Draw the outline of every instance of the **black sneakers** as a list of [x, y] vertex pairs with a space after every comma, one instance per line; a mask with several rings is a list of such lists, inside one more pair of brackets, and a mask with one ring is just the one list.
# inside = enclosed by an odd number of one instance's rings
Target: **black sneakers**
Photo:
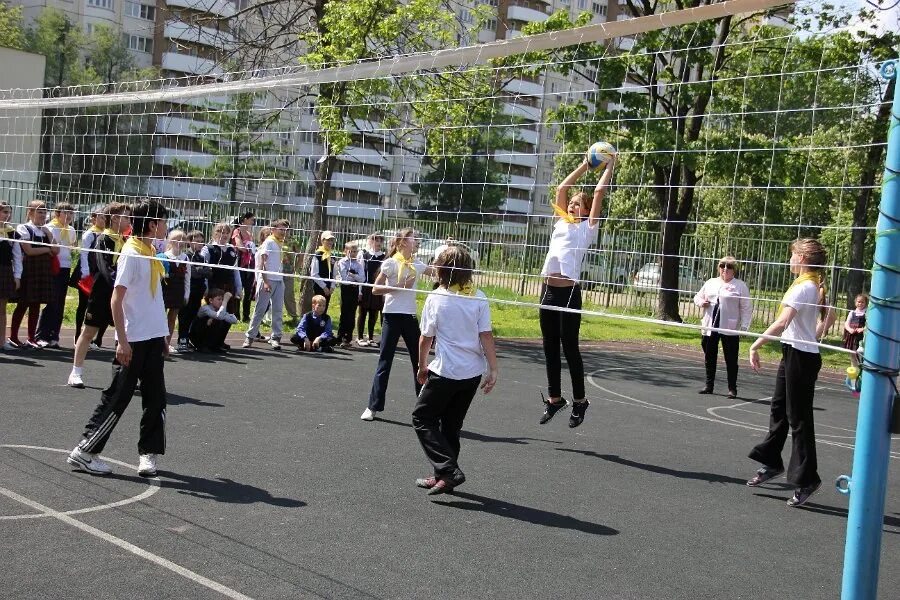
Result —
[[[466, 479], [465, 476], [461, 470], [457, 469], [455, 473], [451, 476], [442, 476], [436, 479], [435, 484], [429, 488], [427, 494], [430, 495], [436, 495], [453, 492], [454, 488], [464, 483]], [[422, 483], [431, 483], [426, 480]]]
[[777, 469], [766, 467], [762, 467], [756, 472], [755, 476], [746, 482], [746, 485], [752, 487], [756, 487], [766, 482], [783, 474], [785, 469]]
[[541, 394], [542, 400], [545, 406], [545, 410], [540, 420], [540, 424], [544, 424], [550, 421], [558, 411], [567, 406], [567, 401], [562, 397], [556, 402], [551, 402], [544, 398], [543, 394]]
[[574, 401], [572, 404], [572, 412], [569, 421], [569, 428], [575, 428], [582, 424], [587, 409], [589, 405], [589, 401], [585, 400], [580, 402]]
[[802, 487], [797, 489], [792, 497], [787, 502], [788, 507], [798, 507], [804, 505], [814, 493], [818, 490], [821, 485], [821, 481], [819, 482], [808, 486]]

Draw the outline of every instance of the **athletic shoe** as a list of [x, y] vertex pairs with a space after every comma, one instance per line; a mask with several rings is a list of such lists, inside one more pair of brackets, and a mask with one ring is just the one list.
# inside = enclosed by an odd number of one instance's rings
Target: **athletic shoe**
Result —
[[2, 349], [6, 351], [14, 351], [19, 349], [19, 346], [11, 340], [7, 339], [5, 343], [3, 344]]
[[172, 355], [176, 355], [181, 353], [177, 347], [170, 345], [169, 346], [169, 354]]
[[80, 374], [71, 373], [68, 378], [67, 383], [68, 386], [79, 389], [84, 389], [85, 387], [82, 377]]
[[89, 349], [95, 351], [97, 351], [101, 349], [101, 346], [96, 343], [92, 341], [90, 344]]
[[375, 416], [376, 412], [368, 408], [366, 408], [359, 419], [366, 421], [373, 421]]
[[373, 347], [380, 347], [380, 341], [377, 341], [372, 338], [369, 338], [368, 342], [368, 346]]
[[766, 482], [783, 474], [784, 472], [784, 468], [778, 469], [763, 467], [757, 471], [755, 476], [746, 482], [746, 485], [752, 487], [756, 487]]
[[540, 424], [545, 424], [551, 420], [558, 411], [567, 406], [567, 402], [562, 396], [558, 402], [551, 402], [544, 398], [541, 393], [542, 400], [545, 405], [545, 410], [540, 420]]
[[350, 342], [345, 341], [340, 344], [340, 348], [345, 349], [351, 349], [351, 347], [352, 347]]
[[25, 340], [27, 341], [23, 342], [22, 347], [27, 349], [38, 350], [43, 349], [43, 346], [41, 346], [37, 343], [32, 340]]
[[48, 342], [47, 347], [51, 349], [60, 349], [59, 341], [52, 341]]
[[190, 352], [191, 348], [186, 340], [182, 340], [177, 343], [176, 349], [179, 353], [183, 353]]
[[219, 347], [221, 349], [225, 351], [231, 350], [232, 346], [226, 343], [222, 343]]
[[821, 485], [821, 481], [817, 483], [809, 486], [798, 488], [792, 497], [787, 501], [787, 505], [791, 507], [798, 507], [806, 504], [810, 497], [818, 490]]
[[713, 392], [713, 388], [709, 387], [705, 387], [698, 391], [698, 394], [706, 395], [714, 393]]
[[573, 401], [572, 406], [572, 410], [569, 421], [569, 428], [575, 428], [582, 424], [585, 417], [585, 413], [589, 406], [589, 402], [585, 400], [581, 402], [577, 402]]
[[735, 390], [729, 390], [729, 392], [727, 396], [728, 399], [736, 399], [737, 397], [737, 391]]
[[101, 460], [97, 454], [93, 454], [82, 451], [78, 446], [68, 456], [66, 462], [70, 465], [92, 474], [103, 475], [111, 473], [112, 469], [105, 461]]
[[369, 346], [369, 345], [368, 341], [363, 338], [358, 338], [357, 341], [357, 346], [360, 347], [365, 347]]
[[39, 348], [44, 349], [51, 345], [50, 344], [50, 343], [44, 340], [39, 340], [35, 343]]
[[138, 476], [152, 477], [157, 475], [157, 466], [156, 464], [157, 454], [142, 454], [139, 458]]
[[429, 495], [437, 495], [447, 493], [451, 493], [455, 488], [465, 482], [466, 479], [464, 475], [461, 471], [458, 470], [454, 476], [443, 476], [437, 479], [435, 485], [430, 488], [427, 493]]
[[252, 347], [252, 340], [248, 338], [246, 338], [242, 345], [242, 348], [247, 349]]
[[433, 476], [428, 476], [430, 477], [416, 479], [416, 486], [421, 488], [430, 489], [434, 487], [438, 481], [437, 477]]
[[275, 350], [281, 350], [282, 347], [279, 340], [275, 339], [269, 339], [268, 344]]
[[258, 333], [254, 341], [259, 341], [264, 342], [268, 341], [269, 338], [260, 333]]

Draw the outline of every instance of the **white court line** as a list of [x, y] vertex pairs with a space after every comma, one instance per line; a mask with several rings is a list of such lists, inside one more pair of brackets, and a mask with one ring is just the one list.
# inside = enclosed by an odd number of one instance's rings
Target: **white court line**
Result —
[[[160, 490], [158, 478], [150, 478], [148, 482], [148, 488], [139, 495], [114, 502], [87, 508], [65, 511], [61, 514], [71, 515], [83, 514], [116, 508], [145, 500]], [[39, 446], [12, 444], [0, 444], [0, 448], [24, 449], [41, 450], [67, 454], [69, 450]], [[0, 521], [9, 520], [20, 520], [50, 517], [47, 513], [37, 513], [22, 515], [8, 515], [0, 516]], [[103, 456], [102, 458], [108, 462], [136, 471], [137, 467], [127, 463]]]
[[[77, 520], [65, 513], [50, 508], [0, 486], [0, 494], [31, 508], [39, 512], [121, 548], [135, 555], [165, 568], [173, 572], [225, 596], [237, 600], [252, 600], [252, 598], [196, 573], [169, 560], [154, 554], [120, 538]], [[110, 461], [119, 464], [126, 464], [116, 461]]]

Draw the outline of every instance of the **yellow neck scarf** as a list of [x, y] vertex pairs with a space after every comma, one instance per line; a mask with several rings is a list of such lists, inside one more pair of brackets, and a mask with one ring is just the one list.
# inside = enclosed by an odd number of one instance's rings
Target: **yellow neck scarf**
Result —
[[7, 223], [0, 223], [0, 235], [6, 236], [11, 232], [15, 230], [15, 228], [11, 226]]
[[570, 224], [574, 224], [578, 222], [578, 221], [574, 216], [570, 215], [567, 211], [562, 209], [558, 204], [554, 203], [553, 205], [554, 213], [560, 218], [566, 222]]
[[114, 241], [114, 249], [115, 253], [113, 257], [112, 262], [114, 265], [117, 264], [119, 254], [124, 246], [125, 242], [121, 234], [119, 234], [109, 228], [105, 228], [102, 233], [106, 236], [110, 238]]
[[414, 276], [416, 273], [415, 268], [413, 265], [413, 261], [411, 258], [407, 258], [400, 252], [396, 252], [391, 258], [398, 262], [400, 266], [398, 272], [398, 283], [402, 283], [404, 281], [403, 272], [404, 268], [408, 268]]
[[95, 225], [92, 225], [89, 229], [88, 231], [94, 233], [100, 233], [104, 230]]
[[474, 296], [476, 289], [471, 281], [463, 286], [459, 286], [458, 284], [451, 285], [448, 289], [451, 291], [461, 295]]
[[822, 284], [821, 276], [818, 273], [808, 272], [800, 275], [795, 279], [789, 287], [784, 296], [781, 305], [781, 309], [779, 310], [779, 314], [784, 309], [786, 300], [792, 289], [806, 282], [814, 282], [819, 288]]
[[150, 266], [151, 270], [149, 282], [151, 297], [155, 297], [156, 291], [161, 286], [160, 282], [165, 275], [165, 268], [162, 261], [155, 259], [156, 254], [152, 246], [146, 244], [136, 236], [131, 236], [125, 244], [125, 247], [133, 249], [139, 255], [150, 258]]
[[283, 242], [278, 240], [274, 235], [269, 235], [266, 239], [265, 241], [271, 241], [278, 245], [279, 249], [280, 250], [281, 250], [283, 246]]
[[324, 246], [319, 246], [317, 249], [317, 253], [320, 252], [322, 253], [322, 258], [327, 261], [331, 259], [332, 251], [328, 249]]
[[52, 227], [59, 229], [60, 233], [60, 241], [66, 246], [72, 246], [71, 232], [72, 232], [68, 225], [65, 225], [58, 220], [58, 218], [54, 217], [49, 224]]

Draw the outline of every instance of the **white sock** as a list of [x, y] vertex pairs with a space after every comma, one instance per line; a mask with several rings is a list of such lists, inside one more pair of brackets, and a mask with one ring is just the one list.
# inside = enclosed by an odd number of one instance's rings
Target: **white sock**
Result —
[[82, 376], [83, 367], [81, 367], [73, 366], [72, 371], [72, 375]]

